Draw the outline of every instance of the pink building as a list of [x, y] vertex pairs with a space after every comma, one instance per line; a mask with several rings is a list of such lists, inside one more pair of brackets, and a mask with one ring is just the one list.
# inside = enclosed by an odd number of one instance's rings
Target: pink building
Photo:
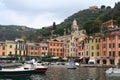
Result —
[[28, 55], [29, 59], [38, 57], [39, 59], [41, 57], [40, 48], [40, 47], [39, 43], [27, 43], [26, 46], [27, 52], [26, 50], [27, 53], [27, 57]]
[[117, 28], [115, 29], [105, 31], [104, 35], [101, 40], [102, 41], [101, 44], [102, 45], [101, 50], [102, 63], [105, 64], [109, 64], [107, 65], [112, 64], [118, 65], [117, 64], [120, 60], [120, 28]]
[[86, 38], [86, 39], [82, 41], [78, 39], [80, 39], [81, 38], [77, 39], [77, 53], [78, 53], [77, 57], [79, 57], [79, 59], [85, 58], [83, 60], [84, 63], [88, 63], [90, 53], [90, 49], [89, 46], [90, 48], [89, 39]]

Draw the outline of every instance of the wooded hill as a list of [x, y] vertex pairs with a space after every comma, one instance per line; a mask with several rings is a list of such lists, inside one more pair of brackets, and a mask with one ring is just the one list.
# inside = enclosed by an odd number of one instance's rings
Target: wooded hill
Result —
[[11, 40], [15, 40], [17, 38], [21, 38], [28, 39], [26, 38], [30, 37], [31, 34], [34, 34], [36, 30], [35, 29], [29, 28], [25, 26], [11, 25], [0, 25], [0, 41]]
[[54, 30], [53, 33], [55, 35], [61, 35], [61, 37], [64, 33], [64, 29], [66, 29], [67, 34], [71, 34], [70, 33], [72, 22], [75, 18], [76, 19], [78, 23], [79, 27], [79, 29], [86, 29], [88, 35], [91, 34], [95, 33], [100, 32], [102, 23], [106, 22], [107, 21], [112, 19], [117, 21], [118, 25], [120, 25], [120, 2], [116, 3], [115, 4], [115, 5], [112, 9], [111, 6], [109, 6], [101, 5], [101, 7], [95, 10], [88, 9], [82, 10], [76, 13], [64, 20], [65, 21], [57, 25], [56, 25], [54, 21], [53, 26], [45, 27], [44, 27], [41, 29], [37, 30], [35, 34], [31, 35], [33, 36], [31, 37], [38, 38], [38, 41], [42, 39], [38, 37], [40, 37], [44, 36], [44, 37], [46, 36], [47, 37], [51, 35], [51, 31]]

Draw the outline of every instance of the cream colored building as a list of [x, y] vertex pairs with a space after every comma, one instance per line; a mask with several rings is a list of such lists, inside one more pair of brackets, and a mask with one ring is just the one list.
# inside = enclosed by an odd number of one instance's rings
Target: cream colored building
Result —
[[77, 40], [79, 39], [79, 43], [86, 38], [87, 38], [86, 31], [82, 29], [82, 30], [79, 31], [79, 28], [77, 24], [77, 22], [74, 18], [74, 20], [71, 27], [71, 34], [70, 35], [66, 35], [64, 32], [64, 36], [62, 36], [55, 38], [56, 40], [64, 42], [64, 57], [68, 56], [71, 57], [71, 56], [74, 57], [79, 57], [78, 51], [77, 48], [77, 42], [78, 44]]

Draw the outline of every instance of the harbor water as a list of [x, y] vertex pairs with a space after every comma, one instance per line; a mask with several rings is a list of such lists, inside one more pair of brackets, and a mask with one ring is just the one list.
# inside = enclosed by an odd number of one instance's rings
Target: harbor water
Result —
[[104, 72], [105, 72], [105, 68], [97, 67], [77, 67], [77, 69], [67, 69], [67, 67], [62, 65], [51, 65], [53, 66], [49, 66], [49, 67], [45, 74], [39, 74], [25, 75], [21, 75], [13, 76], [15, 75], [11, 76], [5, 77], [0, 76], [0, 80], [120, 80], [120, 77], [110, 77], [106, 76]]

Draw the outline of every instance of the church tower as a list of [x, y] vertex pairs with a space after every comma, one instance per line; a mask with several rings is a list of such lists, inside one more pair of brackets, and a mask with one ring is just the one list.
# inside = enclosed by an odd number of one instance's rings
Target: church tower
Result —
[[78, 31], [78, 27], [76, 19], [75, 18], [71, 27], [71, 33], [75, 33], [73, 32]]

